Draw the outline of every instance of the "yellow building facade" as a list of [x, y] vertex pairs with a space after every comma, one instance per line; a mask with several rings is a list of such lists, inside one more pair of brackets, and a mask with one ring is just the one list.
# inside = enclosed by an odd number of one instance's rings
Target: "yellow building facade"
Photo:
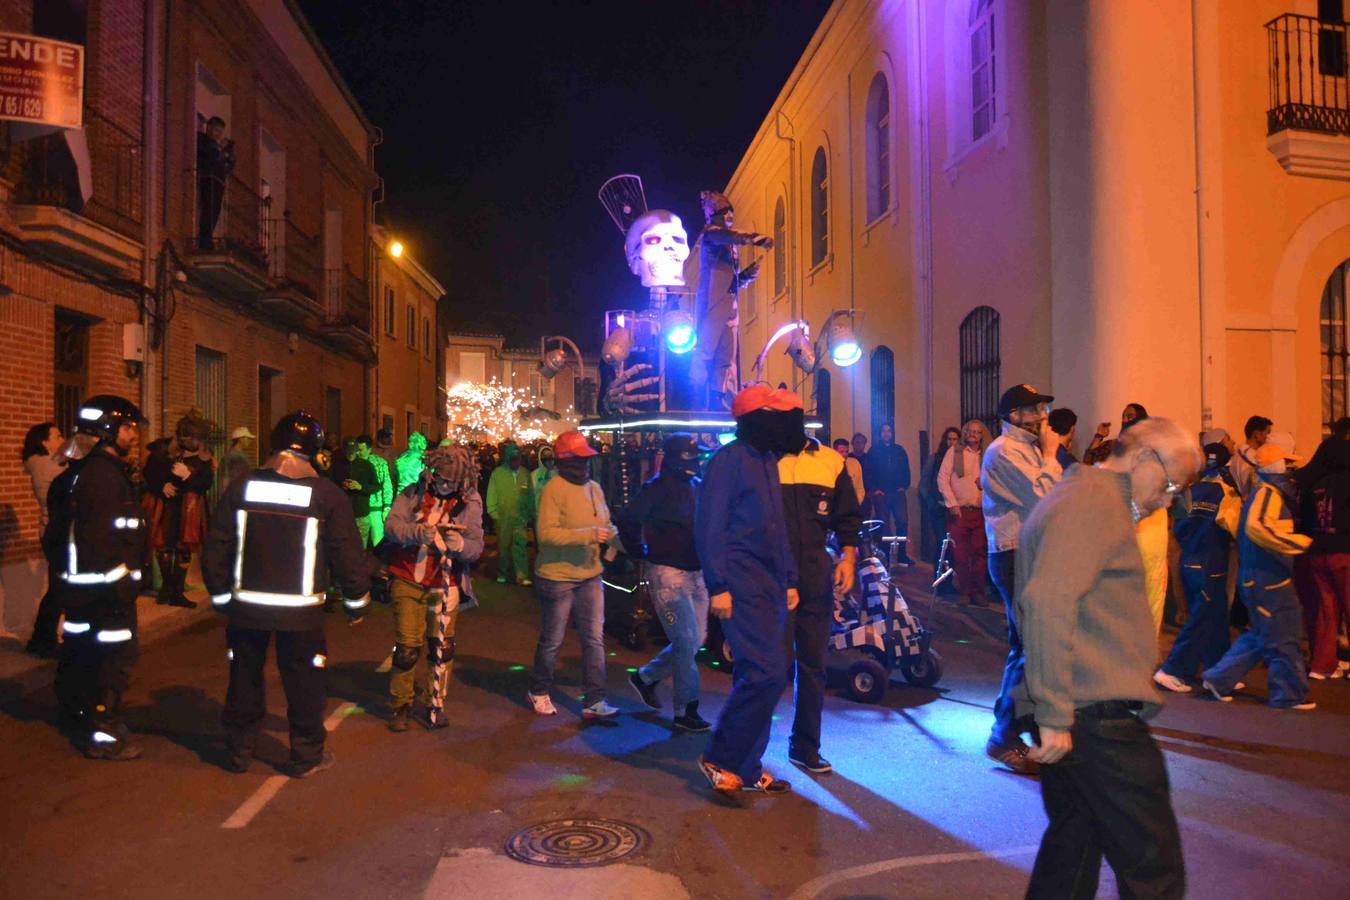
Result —
[[875, 432], [891, 419], [917, 470], [932, 434], [967, 417], [992, 418], [1002, 388], [1028, 381], [1078, 413], [1084, 435], [1134, 401], [1189, 428], [1225, 427], [1239, 439], [1248, 415], [1268, 415], [1309, 454], [1331, 421], [1346, 414], [1345, 275], [1350, 253], [1350, 147], [1344, 23], [1319, 19], [1313, 0], [840, 0], [831, 8], [761, 125], [725, 191], [736, 206], [737, 226], [774, 235], [776, 244], [741, 306], [744, 368], [779, 326], [800, 318], [816, 333], [833, 310], [852, 309], [865, 356], [856, 366], [805, 377], [778, 349], [770, 353], [765, 380], [794, 384], [829, 419], [834, 436]]

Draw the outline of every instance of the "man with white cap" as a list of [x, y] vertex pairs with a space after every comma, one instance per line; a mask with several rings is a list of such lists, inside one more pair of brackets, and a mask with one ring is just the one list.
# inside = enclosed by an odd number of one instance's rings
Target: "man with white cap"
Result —
[[1203, 673], [1203, 686], [1217, 699], [1227, 702], [1240, 679], [1263, 660], [1268, 670], [1268, 702], [1273, 707], [1309, 710], [1316, 706], [1307, 700], [1308, 679], [1299, 643], [1302, 632], [1301, 611], [1291, 577], [1293, 557], [1307, 550], [1312, 538], [1294, 532], [1293, 485], [1287, 469], [1289, 460], [1297, 460], [1290, 435], [1273, 433], [1250, 457], [1257, 478], [1243, 505], [1238, 528], [1238, 593], [1249, 614], [1250, 627], [1218, 662]]
[[256, 437], [247, 426], [239, 426], [230, 433], [231, 444], [220, 469], [219, 478], [219, 494], [223, 494], [230, 483], [238, 478], [248, 474], [253, 467], [253, 461], [248, 451], [250, 444]]

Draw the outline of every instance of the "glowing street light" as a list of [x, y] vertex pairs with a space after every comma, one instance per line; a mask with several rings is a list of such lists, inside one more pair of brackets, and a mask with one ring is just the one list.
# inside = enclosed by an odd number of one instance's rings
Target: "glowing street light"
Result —
[[388, 246], [388, 252], [391, 257], [398, 258], [403, 254], [405, 247], [399, 240], [393, 240]]

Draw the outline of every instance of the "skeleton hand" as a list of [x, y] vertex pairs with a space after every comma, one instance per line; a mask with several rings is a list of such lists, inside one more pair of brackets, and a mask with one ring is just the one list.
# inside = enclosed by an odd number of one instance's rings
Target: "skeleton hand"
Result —
[[772, 249], [774, 243], [773, 238], [767, 235], [756, 235], [752, 242], [753, 245], [767, 249]]
[[635, 393], [660, 381], [657, 375], [634, 380], [634, 376], [651, 369], [651, 365], [642, 363], [620, 371], [607, 390], [603, 402], [603, 407], [606, 413], [613, 415], [635, 414], [639, 412], [636, 404], [659, 399], [659, 394], [645, 393]]

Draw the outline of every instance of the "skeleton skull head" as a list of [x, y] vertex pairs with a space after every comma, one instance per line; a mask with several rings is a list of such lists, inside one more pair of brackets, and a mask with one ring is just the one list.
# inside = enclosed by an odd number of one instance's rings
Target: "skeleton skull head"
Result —
[[644, 287], [676, 287], [684, 285], [683, 265], [690, 252], [687, 235], [679, 217], [667, 210], [650, 210], [635, 220], [628, 230], [625, 245], [626, 257], [631, 272], [639, 276]]

